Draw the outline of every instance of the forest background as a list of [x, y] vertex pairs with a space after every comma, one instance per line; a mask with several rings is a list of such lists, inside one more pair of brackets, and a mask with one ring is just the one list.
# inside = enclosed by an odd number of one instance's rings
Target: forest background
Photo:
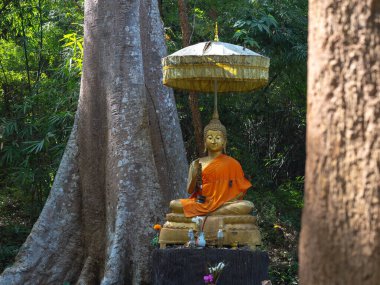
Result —
[[[256, 205], [259, 222], [263, 237], [263, 248], [269, 252], [271, 260], [270, 274], [273, 284], [283, 285], [298, 284], [297, 272], [298, 268], [297, 251], [303, 195], [305, 155], [306, 107], [307, 10], [307, 0], [189, 0], [187, 4], [189, 21], [191, 28], [191, 44], [214, 39], [214, 24], [218, 21], [220, 41], [242, 45], [271, 58], [269, 84], [261, 90], [245, 94], [224, 94], [219, 96], [219, 110], [222, 122], [228, 129], [228, 140], [227, 153], [240, 161], [245, 172], [254, 186], [247, 196]], [[0, 235], [0, 271], [12, 263], [15, 255], [29, 233], [41, 210], [48, 195], [72, 127], [78, 99], [83, 55], [83, 0], [58, 1], [52, 0], [0, 0]], [[182, 48], [182, 33], [179, 19], [178, 2], [173, 0], [160, 0], [161, 17], [164, 23], [166, 42], [169, 54]], [[196, 146], [187, 93], [174, 91], [188, 160], [196, 158]], [[199, 98], [199, 109], [203, 125], [210, 120], [213, 102], [212, 95], [202, 94]]]

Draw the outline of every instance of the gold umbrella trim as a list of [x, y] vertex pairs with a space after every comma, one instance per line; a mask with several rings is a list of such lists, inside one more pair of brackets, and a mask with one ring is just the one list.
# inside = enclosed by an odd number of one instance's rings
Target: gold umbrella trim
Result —
[[269, 73], [269, 66], [270, 60], [266, 57], [258, 55], [246, 56], [248, 55], [230, 55], [226, 56], [220, 55], [213, 55], [209, 56], [170, 56], [163, 59], [163, 83], [168, 86], [178, 89], [189, 90], [200, 92], [214, 92], [214, 81], [218, 81], [217, 86], [217, 92], [243, 92], [258, 89], [267, 84]]
[[218, 81], [217, 88], [217, 92], [241, 92], [258, 89], [267, 84], [269, 69], [253, 67], [255, 68], [235, 68], [231, 66], [216, 66], [205, 68], [204, 67], [200, 68], [186, 66], [183, 68], [169, 68], [164, 70], [163, 79], [163, 83], [168, 86], [179, 89], [196, 91], [199, 92], [214, 92], [214, 81]]
[[270, 59], [266, 57], [259, 55], [220, 55], [198, 56], [191, 55], [189, 56], [169, 56], [162, 59], [162, 64], [164, 67], [173, 65], [192, 64], [202, 64], [219, 63], [223, 63], [233, 65], [243, 65], [260, 66], [269, 68], [270, 63]]
[[[230, 92], [228, 93], [239, 92], [247, 92], [261, 88], [267, 84], [267, 79], [259, 80], [251, 80], [250, 82], [246, 82], [242, 83], [243, 80], [239, 81], [234, 80], [234, 81], [227, 80], [223, 81], [218, 81], [217, 93], [225, 93]], [[210, 80], [197, 80], [197, 84], [193, 84], [196, 82], [193, 80], [184, 79], [178, 80], [170, 80], [166, 81], [165, 85], [181, 90], [189, 90], [197, 92], [201, 92], [210, 93], [214, 92], [214, 85], [210, 83]]]
[[[215, 67], [219, 67], [225, 69], [234, 70], [232, 69], [244, 68], [259, 69], [266, 70], [270, 69], [267, 67], [259, 66], [239, 65], [235, 65], [231, 66], [230, 64], [218, 63], [214, 63], [210, 64], [209, 62], [208, 67], [210, 68]], [[182, 69], [186, 69], [199, 68], [199, 67], [203, 68], [206, 66], [203, 62], [203, 64], [192, 64], [172, 65], [168, 65], [163, 67], [163, 70], [173, 69], [177, 68]]]

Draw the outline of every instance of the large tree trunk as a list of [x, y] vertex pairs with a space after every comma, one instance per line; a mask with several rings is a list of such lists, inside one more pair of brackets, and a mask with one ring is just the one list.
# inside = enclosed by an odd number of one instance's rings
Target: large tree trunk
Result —
[[20, 251], [13, 266], [5, 270], [0, 279], [0, 284], [61, 284], [65, 281], [81, 284], [147, 284], [150, 280], [150, 241], [153, 236], [152, 224], [163, 220], [169, 201], [185, 194], [187, 166], [181, 133], [172, 93], [162, 85], [160, 60], [165, 54], [163, 30], [156, 1], [103, 1], [87, 0], [85, 4], [85, 47], [81, 91], [75, 124], [48, 200], [30, 235]]
[[300, 248], [300, 276], [301, 284], [308, 285], [326, 284], [363, 285], [377, 285], [380, 281], [380, 51], [380, 5], [378, 0], [331, 1], [310, 0], [309, 21], [308, 103], [307, 128], [307, 155], [305, 195], [305, 205], [303, 215]]

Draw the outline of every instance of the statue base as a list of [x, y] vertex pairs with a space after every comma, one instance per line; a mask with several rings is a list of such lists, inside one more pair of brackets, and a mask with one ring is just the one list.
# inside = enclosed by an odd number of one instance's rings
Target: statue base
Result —
[[208, 266], [214, 266], [220, 262], [224, 262], [226, 265], [218, 281], [219, 285], [262, 285], [262, 281], [269, 279], [268, 274], [269, 260], [268, 253], [261, 251], [253, 251], [246, 249], [225, 249], [205, 248], [201, 249], [179, 248], [169, 248], [165, 249], [154, 249], [152, 262], [153, 266], [152, 277], [153, 285], [198, 285], [205, 284], [202, 277], [208, 274]]
[[[207, 245], [217, 245], [217, 235], [218, 229], [222, 229], [224, 234], [223, 241], [222, 240], [224, 246], [230, 246], [234, 245], [243, 246], [249, 246], [253, 251], [257, 246], [261, 245], [261, 237], [259, 229], [257, 226], [256, 217], [251, 215], [214, 215], [208, 216], [204, 224], [204, 230]], [[188, 235], [189, 229], [193, 229], [197, 236], [197, 226], [190, 218], [186, 218], [183, 214], [171, 213], [166, 215], [167, 220], [160, 232], [159, 240], [160, 248], [163, 249], [168, 245], [184, 245], [189, 240]]]

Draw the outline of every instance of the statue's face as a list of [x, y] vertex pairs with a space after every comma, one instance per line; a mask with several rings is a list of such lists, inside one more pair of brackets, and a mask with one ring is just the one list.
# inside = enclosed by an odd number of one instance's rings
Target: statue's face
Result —
[[205, 142], [206, 148], [208, 151], [215, 152], [222, 151], [226, 142], [223, 134], [221, 131], [217, 131], [209, 130], [206, 135]]

